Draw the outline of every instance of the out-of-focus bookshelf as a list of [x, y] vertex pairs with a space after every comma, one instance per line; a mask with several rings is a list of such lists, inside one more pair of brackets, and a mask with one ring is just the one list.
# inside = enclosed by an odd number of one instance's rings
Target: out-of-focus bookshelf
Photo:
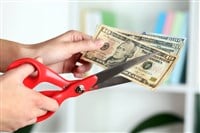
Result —
[[[91, 92], [90, 94], [84, 95], [77, 99], [76, 98], [75, 117], [75, 124], [74, 131], [110, 131], [127, 132], [143, 119], [153, 114], [161, 112], [171, 112], [183, 117], [184, 123], [166, 127], [147, 130], [147, 132], [151, 131], [160, 132], [193, 132], [195, 123], [194, 122], [196, 118], [194, 111], [195, 109], [195, 95], [200, 92], [198, 80], [199, 80], [199, 69], [197, 64], [199, 61], [199, 40], [198, 42], [199, 35], [198, 26], [199, 28], [198, 16], [199, 18], [198, 9], [198, 1], [172, 1], [174, 0], [162, 1], [157, 0], [149, 2], [147, 1], [133, 1], [120, 1], [98, 2], [83, 2], [77, 3], [78, 9], [80, 13], [80, 28], [82, 31], [92, 35], [95, 31], [96, 25], [102, 23], [117, 27], [128, 31], [137, 32], [154, 32], [155, 25], [160, 12], [184, 12], [188, 14], [187, 32], [185, 36], [187, 39], [187, 50], [186, 48], [187, 54], [185, 57], [187, 63], [181, 67], [186, 67], [182, 75], [185, 80], [180, 83], [172, 84], [169, 83], [161, 85], [156, 91], [151, 91], [133, 83], [129, 83], [104, 89], [97, 92]], [[99, 71], [101, 68], [94, 66], [91, 73]], [[104, 17], [113, 16], [109, 19], [115, 19], [115, 21], [106, 21]]]
[[[199, 28], [199, 9], [198, 0], [176, 0], [178, 1], [170, 0], [165, 1], [159, 0], [149, 1], [145, 0], [141, 1], [137, 0], [129, 0], [124, 1], [112, 0], [108, 1], [71, 1], [43, 3], [28, 3], [24, 4], [23, 2], [3, 3], [6, 5], [3, 13], [7, 12], [11, 13], [3, 17], [2, 34], [9, 39], [13, 39], [15, 41], [19, 41], [31, 43], [45, 40], [71, 29], [77, 29], [92, 35], [95, 31], [97, 21], [91, 20], [86, 23], [91, 28], [88, 32], [83, 27], [83, 13], [92, 10], [92, 15], [97, 14], [101, 15], [102, 11], [109, 16], [110, 15], [114, 14], [115, 22], [102, 21], [104, 18], [97, 17], [102, 23], [111, 24], [117, 27], [128, 31], [139, 32], [153, 32], [157, 18], [160, 12], [165, 11], [183, 11], [189, 14], [188, 32], [187, 41], [188, 39], [187, 60], [187, 68], [185, 72], [186, 78], [186, 82], [182, 84], [165, 84], [158, 87], [156, 91], [151, 91], [133, 83], [129, 83], [117, 86], [107, 88], [85, 94], [79, 97], [69, 99], [64, 102], [56, 114], [49, 119], [41, 123], [35, 125], [33, 132], [71, 132], [129, 132], [138, 123], [148, 116], [161, 112], [172, 112], [184, 118], [184, 124], [180, 124], [171, 126], [166, 126], [162, 128], [147, 130], [147, 132], [193, 132], [195, 124], [197, 113], [194, 113], [195, 109], [195, 94], [200, 93], [199, 78]], [[93, 67], [92, 71], [100, 71], [99, 67]], [[41, 21], [35, 22], [36, 18]]]

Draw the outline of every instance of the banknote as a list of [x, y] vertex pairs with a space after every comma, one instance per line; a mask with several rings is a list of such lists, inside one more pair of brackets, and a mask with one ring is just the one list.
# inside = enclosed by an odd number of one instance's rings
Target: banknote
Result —
[[83, 59], [101, 66], [105, 68], [111, 67], [121, 62], [127, 62], [125, 61], [150, 53], [155, 52], [159, 53], [153, 57], [149, 59], [144, 62], [134, 66], [122, 72], [120, 75], [139, 84], [149, 88], [153, 89], [159, 85], [169, 73], [171, 69], [174, 65], [176, 61], [177, 57], [157, 48], [150, 46], [144, 42], [138, 40], [120, 33], [110, 28], [103, 25], [98, 28], [98, 29], [94, 37], [97, 39], [101, 39], [105, 42], [103, 46], [98, 50], [85, 52], [82, 57]]
[[144, 32], [141, 34], [146, 35], [152, 37], [158, 38], [171, 41], [178, 43], [181, 45], [184, 45], [186, 42], [186, 38], [175, 37], [161, 34], [153, 33]]
[[[180, 52], [182, 48], [186, 41], [186, 38], [175, 37], [162, 34], [153, 33], [143, 32], [142, 34], [140, 33], [131, 32], [120, 29], [115, 28], [106, 26], [109, 28], [111, 28], [116, 31], [127, 36], [133, 37], [135, 39], [141, 42], [144, 42], [150, 46], [152, 46], [164, 51], [167, 52], [172, 55], [176, 55], [177, 56], [176, 60], [177, 59]], [[172, 66], [170, 71], [172, 71], [174, 67], [173, 68]]]
[[[152, 37], [159, 39], [165, 40], [168, 41], [172, 41], [176, 43], [180, 43], [178, 44], [182, 45], [183, 48], [183, 45], [186, 45], [186, 38], [183, 38], [171, 36], [162, 34], [155, 33], [143, 32], [142, 34], [147, 36]], [[168, 79], [167, 77], [166, 82], [171, 82], [169, 80], [171, 79], [169, 78]], [[179, 63], [178, 61], [177, 63]]]
[[111, 28], [116, 31], [120, 33], [125, 35], [126, 36], [132, 37], [132, 38], [137, 40], [141, 42], [143, 42], [150, 46], [155, 47], [166, 52], [167, 52], [172, 55], [176, 55], [176, 56], [180, 53], [181, 49], [183, 46], [185, 42], [185, 39], [183, 38], [170, 37], [162, 35], [154, 34], [152, 34], [144, 32], [143, 34], [131, 32], [115, 28], [110, 27], [106, 26], [109, 28]]
[[186, 46], [186, 38], [183, 38], [171, 36], [162, 34], [154, 33], [143, 32], [142, 34], [147, 36], [152, 37], [159, 39], [166, 40], [167, 41], [171, 41], [176, 43], [180, 43], [178, 44], [181, 45], [181, 49], [185, 44]]

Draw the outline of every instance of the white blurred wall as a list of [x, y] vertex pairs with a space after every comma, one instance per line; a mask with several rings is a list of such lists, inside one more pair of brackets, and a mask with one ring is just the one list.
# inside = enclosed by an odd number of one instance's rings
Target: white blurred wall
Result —
[[73, 12], [69, 12], [69, 8], [70, 10], [74, 4], [70, 4], [67, 2], [42, 2], [36, 1], [36, 2], [29, 0], [24, 1], [18, 0], [20, 1], [14, 1], [4, 0], [2, 1], [1, 2], [1, 26], [0, 37], [25, 43], [33, 43], [46, 40], [56, 36], [72, 28], [73, 22], [74, 24], [73, 18], [70, 18], [69, 15], [73, 16]]
[[[0, 0], [0, 38], [20, 42], [26, 44], [31, 44], [36, 43], [50, 39], [63, 33], [71, 29], [78, 29], [79, 24], [76, 20], [77, 12], [76, 3], [70, 3], [66, 1], [57, 2], [59, 1], [44, 2], [27, 0], [26, 1], [22, 0], [15, 1], [5, 0]], [[35, 132], [48, 131], [56, 132], [63, 131], [71, 130], [73, 127], [73, 116], [74, 116], [73, 112], [74, 105], [73, 101], [65, 102], [56, 114], [56, 115], [51, 118], [50, 119], [40, 123], [34, 128]], [[43, 84], [43, 87], [50, 87], [45, 84]]]
[[[82, 131], [110, 131], [127, 132], [142, 119], [150, 115], [150, 114], [162, 111], [170, 111], [183, 116], [184, 104], [185, 98], [183, 94], [160, 93], [152, 92], [148, 90], [141, 91], [133, 87], [134, 88], [128, 88], [124, 85], [119, 87], [109, 88], [106, 90], [92, 92], [77, 98], [66, 101], [61, 107], [55, 116], [44, 122], [40, 123], [34, 128], [34, 132], [51, 132]], [[21, 2], [7, 2], [5, 1], [1, 2], [1, 17], [0, 21], [1, 25], [0, 37], [6, 39], [12, 40], [24, 43], [34, 43], [46, 40], [58, 35], [70, 29], [79, 29], [79, 23], [78, 8], [75, 2], [68, 3], [66, 2], [31, 2], [29, 0]], [[117, 24], [125, 29], [131, 28], [132, 29], [137, 29], [136, 24], [130, 22], [136, 22], [139, 30], [147, 29], [149, 30], [153, 29], [149, 27], [143, 19], [148, 18], [148, 8], [153, 9], [146, 4], [145, 3], [143, 8], [138, 8], [142, 7], [143, 3], [132, 3], [133, 7], [126, 3], [123, 6], [127, 6], [126, 10], [116, 3], [112, 4], [104, 3], [96, 3], [96, 5], [90, 4], [89, 7], [96, 6], [105, 7], [116, 10], [119, 16], [121, 12], [130, 16], [123, 16], [129, 20], [121, 20]], [[168, 130], [163, 129], [156, 131], [159, 132], [163, 131], [168, 132], [178, 130], [180, 127], [182, 130], [182, 124]], [[145, 9], [146, 16], [142, 17], [139, 16], [141, 10]], [[140, 11], [136, 12], [131, 14], [132, 8], [136, 8]], [[149, 22], [151, 26], [154, 22]], [[160, 6], [157, 10], [161, 10]], [[125, 21], [128, 22], [126, 26]]]

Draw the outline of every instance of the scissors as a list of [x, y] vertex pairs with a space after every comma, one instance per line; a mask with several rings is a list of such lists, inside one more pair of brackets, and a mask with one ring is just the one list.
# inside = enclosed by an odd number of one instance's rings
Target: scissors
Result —
[[[28, 87], [32, 89], [37, 85], [43, 82], [47, 82], [55, 85], [61, 88], [63, 90], [45, 91], [44, 91], [39, 92], [46, 96], [50, 97], [54, 99], [58, 102], [59, 105], [61, 105], [63, 101], [69, 98], [78, 96], [86, 92], [106, 87], [124, 83], [131, 81], [129, 80], [124, 78], [116, 75], [125, 70], [137, 64], [141, 63], [150, 58], [154, 56], [156, 54], [155, 52], [149, 54], [138, 57], [135, 58], [123, 63], [121, 63], [117, 65], [95, 74], [79, 80], [75, 80], [71, 81], [65, 79], [55, 72], [43, 64], [31, 58], [23, 58], [15, 61], [11, 64], [9, 65], [8, 70], [15, 68], [21, 65], [26, 63], [30, 64], [34, 67], [37, 72], [37, 76], [28, 76], [28, 77], [24, 79], [23, 84]], [[37, 122], [43, 121], [44, 120], [50, 117], [54, 112], [48, 111], [46, 114], [37, 118]]]

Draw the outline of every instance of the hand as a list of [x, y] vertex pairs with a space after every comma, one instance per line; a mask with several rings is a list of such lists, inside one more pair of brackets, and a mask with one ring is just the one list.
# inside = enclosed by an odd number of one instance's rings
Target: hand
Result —
[[[88, 62], [80, 59], [81, 55], [81, 52], [88, 51], [96, 50], [103, 46], [103, 41], [101, 40], [95, 40], [91, 37], [87, 35], [77, 31], [69, 31], [57, 37], [41, 43], [32, 46], [38, 54], [35, 56], [39, 56], [43, 58], [45, 64], [52, 68], [55, 71], [59, 73], [65, 73], [69, 72], [74, 74], [75, 77], [82, 77], [83, 74], [91, 68], [91, 64]], [[81, 63], [81, 65], [77, 65], [77, 62]]]
[[33, 73], [34, 69], [31, 65], [27, 64], [24, 64], [14, 69], [7, 71], [4, 75], [0, 77], [0, 85], [1, 83], [0, 92], [0, 98], [1, 96], [0, 105], [0, 110], [1, 114], [0, 123], [0, 131], [14, 131], [22, 127], [32, 124], [36, 122], [37, 117], [44, 115], [48, 111], [55, 111], [58, 107], [58, 103], [54, 100], [43, 95], [24, 86], [23, 82], [24, 78], [25, 78], [32, 73]]

